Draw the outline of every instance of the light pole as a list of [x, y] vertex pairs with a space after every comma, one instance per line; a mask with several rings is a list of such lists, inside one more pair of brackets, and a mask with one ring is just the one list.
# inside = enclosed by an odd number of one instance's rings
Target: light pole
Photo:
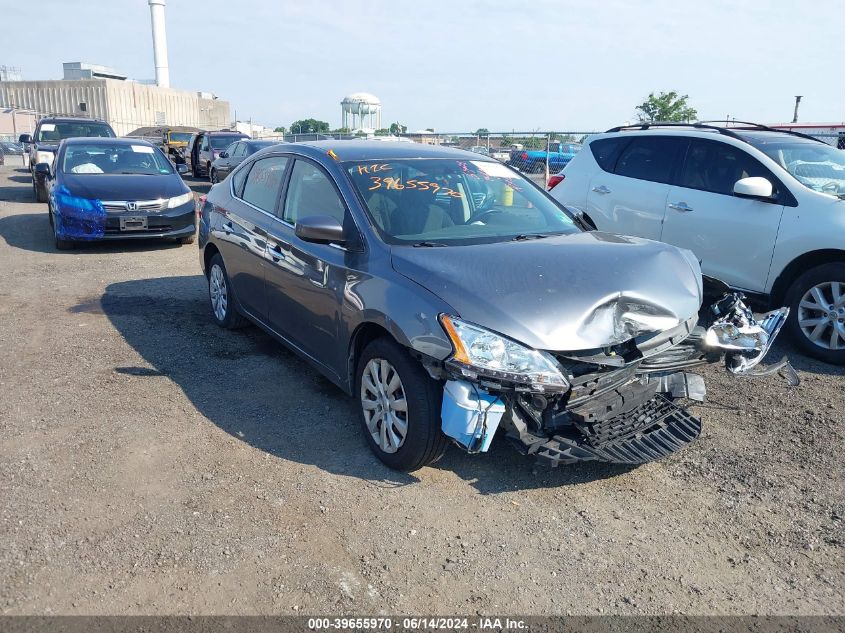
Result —
[[798, 112], [800, 101], [801, 103], [802, 96], [798, 95], [796, 96], [795, 97], [795, 105], [794, 112], [793, 123], [797, 123], [798, 121]]

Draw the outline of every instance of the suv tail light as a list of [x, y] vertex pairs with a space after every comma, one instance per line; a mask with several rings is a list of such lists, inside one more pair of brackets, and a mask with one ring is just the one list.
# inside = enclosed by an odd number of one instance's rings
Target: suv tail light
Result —
[[527, 152], [522, 152], [521, 157], [522, 160], [528, 160], [528, 156]]
[[557, 185], [565, 179], [565, 175], [561, 174], [556, 174], [551, 176], [550, 177], [547, 186], [547, 190], [550, 191]]

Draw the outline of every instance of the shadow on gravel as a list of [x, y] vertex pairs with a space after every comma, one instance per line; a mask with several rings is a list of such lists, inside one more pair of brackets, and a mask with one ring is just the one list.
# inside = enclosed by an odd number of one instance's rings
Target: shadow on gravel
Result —
[[[131, 240], [115, 240], [92, 242], [77, 242], [75, 248], [68, 251], [58, 251], [55, 247], [53, 232], [49, 224], [46, 205], [39, 205], [42, 209], [40, 213], [20, 214], [0, 218], [0, 235], [9, 246], [31, 251], [61, 255], [77, 255], [125, 252], [143, 252], [165, 248], [178, 248], [182, 245], [172, 240], [159, 239]], [[2, 199], [2, 188], [0, 188], [0, 199]]]
[[[383, 486], [400, 486], [420, 481], [413, 475], [398, 473], [385, 467], [371, 454], [362, 435], [353, 401], [305, 362], [255, 326], [232, 332], [220, 329], [210, 320], [204, 276], [197, 275], [117, 282], [108, 286], [103, 297], [82, 302], [70, 312], [103, 313], [129, 345], [139, 353], [150, 367], [117, 367], [115, 371], [136, 378], [139, 391], [147, 388], [143, 381], [165, 375], [176, 383], [202, 415], [232, 436], [281, 459], [316, 466], [328, 472], [352, 476]], [[434, 468], [454, 472], [483, 494], [541, 487], [568, 485], [621, 475], [627, 468], [601, 464], [587, 464], [553, 470], [535, 467], [533, 459], [521, 456], [500, 438], [486, 455], [470, 456], [452, 448]]]
[[13, 182], [23, 183], [31, 185], [32, 181], [31, 177], [28, 175], [13, 175], [9, 176], [9, 180]]
[[211, 187], [211, 184], [208, 179], [201, 179], [190, 176], [183, 176], [183, 179], [187, 185], [191, 188], [191, 190], [201, 195], [208, 193]]

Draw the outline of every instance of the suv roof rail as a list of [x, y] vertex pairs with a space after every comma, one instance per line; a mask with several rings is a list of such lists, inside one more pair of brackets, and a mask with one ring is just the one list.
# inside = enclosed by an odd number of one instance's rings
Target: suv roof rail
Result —
[[712, 130], [724, 135], [740, 140], [744, 140], [741, 137], [726, 127], [713, 125], [709, 125], [708, 122], [695, 122], [691, 123], [673, 122], [645, 122], [643, 123], [615, 127], [605, 131], [608, 133], [619, 132], [625, 130], [646, 130], [652, 127], [684, 127], [696, 129], [703, 129]]
[[824, 142], [819, 139], [807, 134], [786, 129], [773, 128], [765, 125], [753, 122], [741, 121], [732, 119], [730, 120], [724, 120], [704, 121], [701, 123], [716, 123], [739, 124], [739, 129], [746, 129], [784, 133], [818, 142]]
[[[731, 119], [722, 121], [703, 121], [691, 123], [673, 122], [646, 122], [638, 124], [619, 126], [609, 129], [606, 133], [619, 132], [625, 130], [646, 130], [652, 127], [684, 127], [698, 129], [712, 130], [729, 137], [745, 142], [746, 140], [732, 130], [757, 130], [788, 134], [814, 141], [824, 143], [824, 141], [803, 133], [789, 130], [774, 128], [753, 122], [739, 121]], [[738, 124], [734, 129], [723, 125], [713, 125], [717, 123]]]

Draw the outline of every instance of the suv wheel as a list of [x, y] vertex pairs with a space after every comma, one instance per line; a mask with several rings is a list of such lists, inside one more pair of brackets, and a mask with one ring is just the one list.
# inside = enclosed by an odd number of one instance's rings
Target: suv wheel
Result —
[[228, 329], [235, 329], [246, 325], [246, 319], [236, 311], [231, 285], [221, 256], [217, 254], [212, 257], [210, 262], [208, 276], [210, 306], [212, 311], [212, 315], [218, 326]]
[[210, 168], [209, 175], [209, 180], [211, 184], [216, 184], [218, 181], [217, 176], [217, 172], [214, 168]]
[[845, 263], [831, 263], [812, 268], [797, 278], [790, 287], [786, 295], [786, 303], [790, 308], [790, 317], [788, 327], [795, 342], [802, 351], [812, 357], [837, 365], [845, 365]]
[[368, 444], [377, 457], [390, 468], [405, 471], [414, 471], [439, 459], [448, 447], [449, 439], [441, 431], [440, 409], [442, 396], [442, 387], [429, 376], [421, 365], [410, 356], [406, 350], [388, 338], [378, 338], [366, 347], [357, 363], [355, 391], [359, 398], [360, 421]]

